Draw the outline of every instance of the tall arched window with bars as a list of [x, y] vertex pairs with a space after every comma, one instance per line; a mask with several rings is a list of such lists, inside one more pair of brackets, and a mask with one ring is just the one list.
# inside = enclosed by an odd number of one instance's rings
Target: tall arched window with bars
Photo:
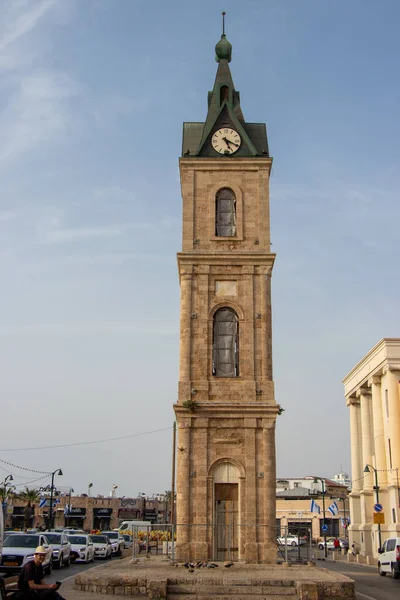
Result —
[[239, 377], [239, 320], [235, 311], [227, 306], [216, 311], [213, 322], [213, 353], [212, 374], [217, 377]]
[[229, 237], [236, 236], [236, 197], [234, 192], [229, 188], [221, 188], [216, 195], [216, 226], [215, 230], [216, 236], [225, 237]]

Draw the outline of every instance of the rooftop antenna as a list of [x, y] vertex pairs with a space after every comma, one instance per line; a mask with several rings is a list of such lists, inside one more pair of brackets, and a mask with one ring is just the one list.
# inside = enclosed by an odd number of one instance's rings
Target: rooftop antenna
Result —
[[226, 36], [225, 35], [225, 18], [226, 12], [224, 11], [222, 12], [223, 26], [223, 30], [222, 35]]

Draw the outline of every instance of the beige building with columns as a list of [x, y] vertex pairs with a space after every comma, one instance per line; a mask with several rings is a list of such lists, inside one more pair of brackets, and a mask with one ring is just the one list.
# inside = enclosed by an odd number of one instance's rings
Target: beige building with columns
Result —
[[[379, 536], [382, 542], [389, 537], [400, 535], [399, 484], [400, 450], [400, 396], [399, 392], [400, 370], [400, 338], [385, 338], [380, 341], [352, 370], [343, 380], [346, 400], [350, 410], [351, 455], [352, 467], [352, 491], [350, 495], [351, 524], [349, 528], [350, 543], [354, 542], [362, 555], [378, 556]], [[378, 501], [383, 506], [384, 524], [374, 524], [374, 504]], [[368, 464], [369, 472], [363, 471]]]
[[213, 91], [208, 93], [208, 114], [205, 122], [184, 123], [180, 170], [183, 207], [183, 241], [178, 263], [181, 292], [180, 321], [180, 367], [178, 400], [174, 407], [178, 426], [177, 475], [177, 557], [181, 560], [231, 559], [252, 562], [274, 562], [276, 557], [275, 442], [275, 423], [279, 408], [275, 402], [272, 376], [271, 309], [270, 281], [275, 255], [270, 251], [269, 182], [272, 160], [269, 153], [266, 129], [264, 123], [246, 123], [241, 109], [239, 92], [235, 88], [229, 68], [232, 48], [224, 33], [215, 49], [218, 68]]

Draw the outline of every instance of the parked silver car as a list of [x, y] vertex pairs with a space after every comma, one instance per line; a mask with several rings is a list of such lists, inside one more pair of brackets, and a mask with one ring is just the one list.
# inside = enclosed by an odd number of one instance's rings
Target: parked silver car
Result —
[[46, 536], [48, 540], [53, 547], [53, 566], [56, 568], [60, 568], [63, 566], [69, 566], [71, 561], [71, 545], [67, 535], [62, 533], [51, 532], [47, 532]]

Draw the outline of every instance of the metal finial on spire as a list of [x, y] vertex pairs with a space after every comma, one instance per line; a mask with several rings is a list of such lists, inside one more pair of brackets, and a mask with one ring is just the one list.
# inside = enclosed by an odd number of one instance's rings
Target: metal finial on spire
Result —
[[222, 35], [225, 35], [225, 17], [226, 13], [224, 10], [222, 13], [223, 24], [223, 28]]
[[232, 47], [231, 43], [226, 39], [225, 30], [225, 17], [226, 13], [224, 10], [222, 13], [223, 21], [222, 26], [223, 24], [223, 31], [221, 36], [221, 40], [217, 44], [215, 48], [216, 57], [216, 61], [220, 63], [220, 60], [226, 60], [229, 62], [231, 61]]

